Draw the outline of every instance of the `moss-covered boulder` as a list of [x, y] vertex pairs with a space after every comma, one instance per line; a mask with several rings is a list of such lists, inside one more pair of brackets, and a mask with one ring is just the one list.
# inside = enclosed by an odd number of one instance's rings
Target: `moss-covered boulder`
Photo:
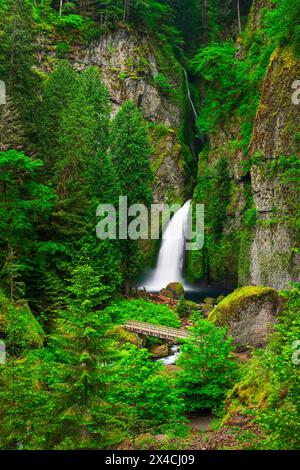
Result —
[[230, 335], [233, 337], [239, 351], [243, 351], [251, 347], [264, 347], [267, 343], [267, 339], [278, 314], [281, 310], [283, 306], [284, 300], [276, 290], [272, 288], [260, 286], [246, 286], [238, 289], [223, 299], [213, 310], [209, 315], [208, 319], [218, 326], [228, 326]]
[[225, 296], [223, 295], [221, 295], [217, 297], [216, 302], [217, 304], [221, 302], [221, 301], [225, 299]]
[[157, 358], [162, 358], [168, 356], [169, 352], [169, 348], [167, 343], [163, 343], [165, 344], [155, 345], [149, 349], [152, 356], [153, 357], [159, 359]]
[[201, 306], [201, 310], [204, 316], [206, 317], [213, 311], [214, 307], [214, 305], [209, 303], [205, 303]]
[[0, 337], [5, 338], [7, 333], [7, 329], [11, 321], [11, 315], [15, 315], [16, 323], [18, 327], [18, 339], [20, 347], [35, 348], [43, 346], [44, 336], [43, 329], [31, 311], [28, 305], [25, 301], [20, 301], [13, 304], [7, 298], [1, 290], [0, 292]]
[[179, 282], [172, 282], [168, 284], [165, 289], [162, 289], [161, 293], [163, 290], [165, 296], [176, 299], [179, 299], [184, 296], [184, 290], [183, 285]]
[[177, 303], [176, 310], [180, 318], [184, 318], [188, 317], [196, 312], [200, 312], [200, 305], [192, 301], [185, 300], [184, 298], [181, 298], [179, 302]]

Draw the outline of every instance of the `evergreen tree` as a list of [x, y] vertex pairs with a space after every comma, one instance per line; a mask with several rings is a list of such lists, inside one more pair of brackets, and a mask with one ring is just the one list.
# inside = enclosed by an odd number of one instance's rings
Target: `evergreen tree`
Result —
[[60, 312], [57, 320], [55, 333], [51, 338], [51, 347], [54, 352], [59, 370], [58, 378], [54, 385], [54, 390], [57, 396], [57, 411], [59, 415], [59, 424], [57, 432], [57, 448], [63, 449], [70, 448], [101, 448], [109, 442], [109, 422], [111, 418], [111, 410], [106, 398], [110, 374], [115, 355], [114, 342], [109, 332], [111, 325], [110, 317], [102, 311], [98, 311], [94, 309], [108, 299], [107, 289], [101, 284], [101, 280], [95, 273], [90, 266], [85, 265], [75, 269], [73, 275], [73, 281], [69, 290], [70, 294], [66, 310]]
[[8, 354], [5, 366], [1, 366], [0, 371], [0, 418], [1, 422], [0, 445], [0, 449], [25, 450], [37, 450], [47, 448], [46, 442], [53, 431], [53, 427], [51, 419], [54, 408], [54, 398], [46, 384], [44, 378], [47, 373], [47, 364], [44, 357], [42, 361], [36, 357], [37, 352], [32, 352], [23, 357], [14, 357]]
[[[131, 101], [127, 101], [122, 107], [114, 119], [112, 124], [111, 137], [110, 154], [118, 175], [120, 183], [122, 195], [127, 197], [128, 207], [134, 204], [139, 203], [149, 206], [152, 201], [152, 192], [150, 188], [150, 183], [152, 180], [152, 173], [150, 165], [151, 148], [149, 142], [146, 126], [140, 112]], [[129, 289], [129, 280], [135, 277], [141, 265], [141, 253], [137, 242], [133, 240], [124, 240], [121, 244], [123, 256], [123, 275], [125, 279], [125, 290], [128, 295]]]
[[33, 33], [34, 29], [31, 8], [29, 2], [22, 0], [6, 0], [0, 2], [0, 25], [1, 37], [0, 60], [0, 76], [6, 85], [7, 94], [13, 98], [14, 102], [18, 107], [24, 129], [28, 138], [32, 138], [34, 131], [33, 124], [36, 106], [37, 92], [39, 84], [37, 78], [33, 71], [33, 67], [36, 60], [34, 54], [34, 42]]
[[111, 143], [110, 147], [111, 157], [120, 180], [122, 194], [128, 198], [128, 206], [137, 203], [148, 205], [152, 203], [152, 195], [150, 187], [150, 183], [152, 180], [152, 174], [150, 164], [151, 149], [148, 136], [147, 129], [140, 112], [131, 101], [127, 101], [122, 107], [114, 119], [111, 132]]
[[6, 104], [0, 106], [0, 151], [2, 152], [8, 150], [22, 150], [24, 143], [24, 130], [21, 121], [20, 114], [14, 104], [12, 99], [8, 95], [6, 98]]
[[[40, 160], [32, 160], [23, 153], [12, 150], [4, 152], [0, 152], [0, 235], [2, 252], [0, 258], [0, 264], [2, 271], [2, 281], [7, 287], [12, 285], [12, 279], [17, 275], [15, 270], [8, 269], [14, 259], [14, 265], [18, 267], [19, 275], [21, 270], [23, 280], [30, 274], [31, 254], [37, 249], [39, 242], [37, 235], [36, 226], [42, 219], [47, 217], [53, 206], [55, 197], [51, 189], [40, 183], [39, 179], [40, 177], [39, 172], [43, 165]], [[12, 278], [12, 271], [14, 274]]]
[[167, 374], [162, 372], [162, 366], [150, 360], [150, 353], [145, 349], [140, 349], [132, 345], [127, 345], [122, 352], [122, 357], [118, 362], [115, 369], [114, 381], [115, 387], [110, 394], [111, 400], [119, 410], [117, 417], [118, 423], [122, 425], [122, 434], [130, 438], [132, 448], [135, 449], [137, 436], [146, 432], [156, 433], [171, 430], [174, 432], [179, 428], [183, 421], [183, 402], [174, 386], [172, 378]]
[[180, 368], [178, 375], [178, 386], [181, 391], [185, 401], [186, 411], [215, 410], [222, 405], [227, 392], [232, 385], [237, 377], [237, 365], [233, 358], [233, 347], [231, 338], [226, 337], [226, 329], [217, 327], [207, 320], [199, 320], [194, 327], [190, 330], [191, 334], [186, 341], [182, 344], [180, 356], [177, 363]]
[[63, 111], [67, 108], [71, 99], [75, 92], [75, 81], [76, 75], [68, 61], [61, 61], [45, 82], [43, 86], [42, 101], [37, 117], [37, 122], [39, 141], [39, 145], [44, 161], [48, 179], [53, 176], [53, 167], [59, 158], [59, 139], [61, 132], [61, 124]]

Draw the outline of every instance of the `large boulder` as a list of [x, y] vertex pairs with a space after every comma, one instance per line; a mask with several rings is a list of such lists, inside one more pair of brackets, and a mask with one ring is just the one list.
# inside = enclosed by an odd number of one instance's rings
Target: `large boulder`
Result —
[[179, 282], [171, 282], [163, 289], [161, 289], [160, 294], [165, 296], [166, 297], [174, 299], [179, 299], [183, 297], [184, 295], [184, 290], [183, 285]]
[[169, 348], [167, 343], [165, 343], [158, 345], [154, 345], [150, 350], [151, 356], [157, 359], [162, 358], [168, 356], [169, 352]]
[[284, 301], [282, 297], [275, 289], [267, 287], [257, 286], [246, 286], [238, 289], [223, 299], [213, 310], [209, 315], [208, 319], [218, 326], [228, 326], [230, 335], [234, 338], [234, 342], [237, 346], [237, 351], [244, 351], [251, 347], [264, 347], [267, 343], [267, 339], [278, 314], [282, 309]]

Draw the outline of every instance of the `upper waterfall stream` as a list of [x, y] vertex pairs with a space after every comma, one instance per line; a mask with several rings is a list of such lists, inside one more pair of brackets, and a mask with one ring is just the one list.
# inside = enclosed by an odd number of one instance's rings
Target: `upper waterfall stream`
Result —
[[194, 103], [192, 99], [190, 87], [189, 80], [187, 72], [185, 68], [183, 68], [185, 78], [187, 93], [188, 97], [193, 113], [195, 122], [196, 122], [198, 117], [196, 109]]
[[145, 281], [142, 286], [146, 288], [149, 291], [158, 291], [166, 286], [171, 282], [180, 282], [184, 284], [183, 273], [182, 275], [184, 261], [186, 233], [189, 213], [191, 201], [189, 200], [177, 211], [168, 223], [163, 233], [161, 246], [158, 257], [157, 265], [154, 271]]

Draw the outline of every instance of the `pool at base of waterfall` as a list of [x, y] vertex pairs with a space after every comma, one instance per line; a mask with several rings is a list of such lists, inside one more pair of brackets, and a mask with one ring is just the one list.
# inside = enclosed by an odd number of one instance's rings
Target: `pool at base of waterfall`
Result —
[[185, 291], [185, 299], [198, 303], [202, 303], [208, 297], [216, 299], [221, 295], [226, 296], [233, 292], [234, 288], [229, 288], [211, 284], [207, 282], [200, 282], [192, 285], [190, 284], [186, 289], [186, 285], [184, 283]]
[[183, 285], [186, 299], [191, 300], [197, 303], [201, 303], [207, 297], [216, 298], [221, 295], [228, 295], [233, 289], [221, 287], [203, 281], [195, 283], [190, 283], [186, 282], [183, 276], [185, 256], [186, 254], [186, 242], [188, 239], [191, 211], [191, 200], [187, 200], [183, 205], [173, 216], [169, 221], [164, 228], [159, 252], [156, 267], [155, 269], [149, 269], [137, 283], [138, 288], [146, 291], [150, 293], [157, 293], [162, 289], [166, 288], [169, 283], [175, 282], [179, 282]]

